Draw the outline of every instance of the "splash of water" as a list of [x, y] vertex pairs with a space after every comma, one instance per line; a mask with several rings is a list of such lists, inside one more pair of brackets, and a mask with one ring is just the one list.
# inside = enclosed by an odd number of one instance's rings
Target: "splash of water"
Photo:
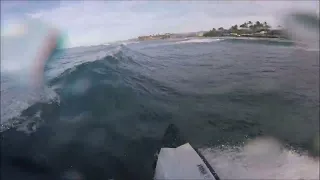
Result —
[[202, 153], [221, 178], [222, 179], [318, 179], [319, 175], [319, 159], [310, 157], [304, 153], [297, 152], [283, 147], [279, 142], [271, 138], [259, 138], [248, 142], [243, 146], [237, 147], [223, 146], [215, 148], [206, 148], [201, 150]]

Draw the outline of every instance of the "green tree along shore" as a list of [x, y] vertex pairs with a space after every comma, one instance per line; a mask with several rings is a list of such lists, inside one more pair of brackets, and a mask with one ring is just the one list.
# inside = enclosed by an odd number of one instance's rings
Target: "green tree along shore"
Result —
[[248, 21], [238, 26], [239, 25], [234, 25], [229, 28], [230, 29], [225, 29], [221, 27], [217, 29], [213, 28], [213, 29], [203, 34], [204, 37], [217, 37], [224, 36], [245, 37], [253, 37], [272, 38], [280, 38], [287, 39], [287, 36], [285, 32], [281, 27], [282, 26], [278, 26], [277, 29], [271, 29], [271, 26], [266, 22], [261, 23], [260, 21], [256, 21], [254, 24], [252, 21]]

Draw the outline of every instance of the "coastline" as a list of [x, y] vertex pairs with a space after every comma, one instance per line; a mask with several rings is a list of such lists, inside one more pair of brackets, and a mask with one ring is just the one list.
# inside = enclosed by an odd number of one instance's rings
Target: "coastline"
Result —
[[227, 39], [244, 40], [264, 40], [280, 42], [294, 42], [293, 40], [281, 38], [277, 38], [263, 37], [246, 37], [242, 36], [238, 37], [232, 36], [219, 36], [211, 37], [197, 36], [193, 36], [195, 37], [178, 38], [170, 38], [160, 39], [162, 38], [156, 39], [147, 39], [141, 40], [137, 39], [134, 41], [142, 42], [146, 41], [163, 40], [182, 40], [199, 39]]

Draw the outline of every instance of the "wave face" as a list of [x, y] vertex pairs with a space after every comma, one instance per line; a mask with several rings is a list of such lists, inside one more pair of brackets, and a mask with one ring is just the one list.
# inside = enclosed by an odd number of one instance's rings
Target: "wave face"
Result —
[[[319, 53], [314, 51], [306, 51], [281, 42], [269, 43], [245, 40], [193, 40], [159, 41], [106, 45], [68, 49], [60, 52], [47, 64], [45, 70], [46, 84], [40, 97], [32, 91], [27, 91], [19, 97], [23, 88], [11, 81], [12, 77], [1, 73], [1, 123], [3, 170], [2, 179], [18, 179], [27, 175], [33, 179], [152, 179], [153, 173], [152, 167], [154, 154], [161, 143], [161, 139], [165, 129], [170, 122], [175, 124], [195, 148], [200, 148], [220, 177], [228, 179], [239, 178], [310, 178], [319, 176], [319, 161], [309, 156], [317, 154], [314, 141], [319, 131]], [[270, 136], [276, 139], [284, 149], [281, 155], [282, 161], [261, 165], [255, 149], [269, 149], [262, 145], [249, 149], [243, 143], [262, 136]], [[302, 164], [310, 170], [302, 172], [301, 166], [291, 166], [292, 162]], [[277, 171], [272, 165], [280, 165], [282, 169]]]

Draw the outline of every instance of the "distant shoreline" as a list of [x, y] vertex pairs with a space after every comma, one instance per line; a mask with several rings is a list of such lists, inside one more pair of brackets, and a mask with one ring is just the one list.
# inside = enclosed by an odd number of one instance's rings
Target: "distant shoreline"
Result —
[[269, 37], [257, 37], [251, 36], [253, 37], [238, 36], [240, 37], [232, 36], [219, 36], [209, 37], [199, 36], [195, 36], [193, 37], [175, 38], [164, 38], [166, 39], [161, 38], [145, 39], [141, 40], [137, 39], [135, 41], [143, 42], [144, 41], [162, 40], [178, 40], [187, 39], [185, 40], [194, 39], [230, 39], [247, 40], [265, 40], [289, 42], [295, 42], [289, 39], [282, 38], [276, 37], [271, 38]]
[[254, 24], [252, 21], [248, 21], [238, 26], [237, 24], [230, 27], [230, 28], [226, 29], [222, 27], [217, 28], [212, 28], [211, 30], [207, 31], [202, 31], [186, 33], [172, 33], [156, 34], [144, 36], [140, 36], [136, 39], [140, 41], [151, 40], [169, 39], [176, 38], [181, 38], [204, 37], [231, 37], [238, 38], [243, 37], [248, 38], [252, 38], [275, 39], [289, 39], [289, 37], [285, 30], [281, 26], [277, 26], [277, 29], [272, 29], [270, 25], [266, 22], [261, 23], [260, 21], [256, 21]]

